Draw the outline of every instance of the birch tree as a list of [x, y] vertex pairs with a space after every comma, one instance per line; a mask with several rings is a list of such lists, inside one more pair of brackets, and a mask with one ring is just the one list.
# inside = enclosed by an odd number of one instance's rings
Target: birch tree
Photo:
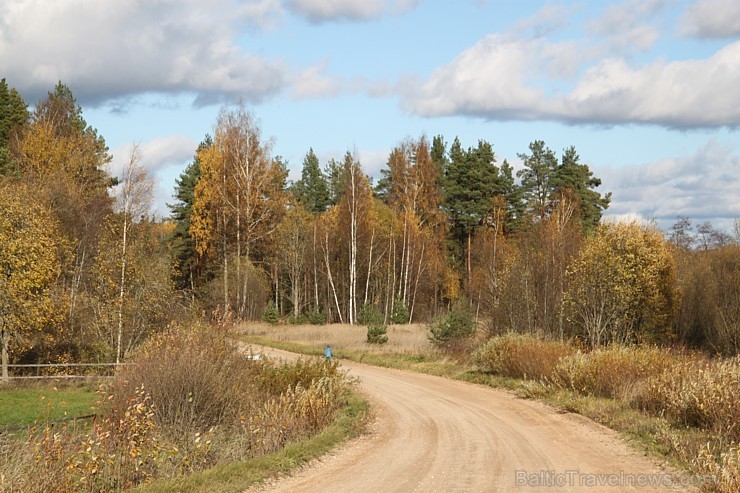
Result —
[[[284, 212], [286, 198], [285, 183], [287, 172], [281, 160], [270, 158], [270, 145], [262, 141], [261, 131], [253, 116], [243, 104], [232, 111], [222, 110], [215, 125], [213, 145], [201, 151], [198, 156], [201, 167], [201, 175], [195, 190], [195, 197], [191, 222], [191, 232], [196, 242], [196, 249], [200, 255], [220, 256], [222, 264], [223, 298], [223, 309], [226, 313], [233, 308], [240, 317], [245, 316], [249, 289], [248, 263], [254, 262], [254, 250], [274, 232]], [[231, 271], [230, 255], [233, 255], [234, 272]], [[229, 278], [233, 274], [235, 282], [231, 283]], [[230, 286], [235, 286], [235, 292], [231, 293]]]
[[122, 222], [120, 233], [120, 269], [116, 343], [116, 363], [119, 363], [122, 357], [122, 340], [124, 328], [124, 309], [125, 303], [130, 234], [134, 221], [148, 219], [153, 195], [153, 182], [141, 162], [141, 153], [139, 145], [134, 145], [130, 152], [128, 161], [123, 170], [116, 206]]

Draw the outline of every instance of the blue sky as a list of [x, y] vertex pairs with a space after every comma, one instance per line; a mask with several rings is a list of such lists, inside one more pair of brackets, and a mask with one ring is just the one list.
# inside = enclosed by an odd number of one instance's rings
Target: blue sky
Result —
[[355, 151], [368, 175], [377, 175], [392, 147], [408, 137], [444, 135], [449, 143], [458, 135], [464, 146], [475, 146], [479, 138], [492, 142], [498, 161], [509, 160], [516, 168], [530, 141], [540, 139], [558, 153], [573, 144], [603, 183], [601, 190], [614, 192], [610, 216], [654, 219], [666, 229], [681, 215], [728, 230], [740, 213], [740, 5], [737, 0], [627, 0], [608, 2], [444, 0], [152, 0], [144, 1], [4, 0], [0, 6], [0, 74], [31, 103], [41, 99], [59, 79], [71, 87], [89, 121], [105, 138], [115, 158], [111, 170], [115, 175], [133, 143], [140, 144], [144, 161], [158, 182], [157, 207], [165, 215], [175, 178], [189, 162], [198, 143], [211, 130], [221, 107], [243, 99], [261, 123], [263, 136], [273, 141], [273, 153], [289, 160], [292, 178], [298, 178], [303, 157], [311, 146], [323, 161]]

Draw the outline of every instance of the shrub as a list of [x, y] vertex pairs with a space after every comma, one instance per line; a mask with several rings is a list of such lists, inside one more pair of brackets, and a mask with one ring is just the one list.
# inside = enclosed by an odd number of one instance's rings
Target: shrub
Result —
[[275, 304], [271, 299], [266, 306], [261, 317], [263, 322], [269, 323], [274, 325], [278, 323], [280, 319], [280, 314]]
[[493, 337], [473, 354], [473, 361], [484, 371], [510, 377], [537, 380], [550, 378], [560, 359], [576, 352], [575, 347], [566, 343], [554, 341], [548, 341], [529, 335], [510, 333], [505, 335]]
[[410, 317], [410, 313], [408, 308], [403, 300], [399, 298], [395, 300], [393, 310], [391, 316], [391, 322], [394, 324], [405, 324], [409, 322]]
[[357, 322], [362, 325], [379, 325], [383, 324], [384, 320], [383, 314], [374, 306], [369, 302], [364, 304], [360, 310], [357, 315]]
[[381, 345], [387, 343], [388, 339], [387, 332], [387, 326], [383, 324], [369, 324], [367, 331], [367, 341], [368, 343]]
[[88, 492], [125, 490], [157, 477], [170, 477], [202, 470], [218, 463], [245, 459], [280, 449], [287, 443], [315, 433], [332, 421], [344, 403], [349, 381], [334, 362], [327, 363], [317, 358], [281, 365], [268, 359], [254, 360], [244, 357], [225, 331], [214, 327], [174, 328], [151, 339], [138, 350], [131, 364], [119, 371], [111, 384], [101, 391], [101, 412], [92, 431], [78, 431], [66, 426], [30, 430], [28, 443], [13, 439], [12, 451], [0, 438], [0, 491]]
[[292, 325], [302, 325], [306, 323], [308, 319], [306, 315], [302, 314], [297, 314], [299, 315], [291, 315], [288, 319], [288, 323]]
[[199, 432], [204, 432], [214, 425], [235, 425], [224, 421], [248, 412], [250, 383], [249, 365], [256, 364], [245, 358], [224, 331], [207, 327], [195, 326], [191, 328], [176, 328], [150, 339], [134, 357], [131, 365], [124, 367], [114, 380], [106, 411], [115, 417], [123, 414], [126, 404], [136, 388], [144, 388], [150, 395], [157, 408], [156, 421], [175, 437], [186, 436]]
[[614, 398], [623, 398], [646, 381], [650, 377], [662, 373], [669, 364], [671, 359], [669, 351], [653, 347], [638, 347], [612, 346], [608, 348], [598, 349], [588, 353], [580, 352], [563, 357], [556, 367], [552, 377], [556, 384], [584, 395]]
[[475, 333], [475, 319], [472, 309], [467, 301], [463, 300], [458, 300], [447, 314], [437, 317], [428, 327], [429, 333], [428, 337], [431, 343], [441, 348], [449, 348], [459, 342], [472, 337]]
[[326, 318], [325, 314], [321, 313], [317, 307], [314, 307], [308, 314], [308, 322], [313, 325], [322, 325], [326, 324]]

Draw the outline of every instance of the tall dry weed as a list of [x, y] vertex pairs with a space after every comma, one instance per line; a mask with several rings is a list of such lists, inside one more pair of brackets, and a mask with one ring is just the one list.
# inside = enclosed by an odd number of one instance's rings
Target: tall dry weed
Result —
[[505, 335], [493, 337], [473, 354], [473, 362], [484, 371], [514, 378], [519, 378], [535, 380], [548, 380], [561, 359], [576, 352], [576, 347], [564, 342], [545, 340], [529, 335], [510, 333]]
[[601, 348], [587, 353], [579, 352], [564, 357], [556, 366], [552, 376], [555, 384], [584, 395], [623, 399], [632, 392], [650, 377], [661, 374], [672, 362], [668, 351], [657, 347], [612, 346], [607, 348]]
[[665, 416], [679, 425], [698, 427], [713, 431], [716, 436], [727, 443], [740, 443], [740, 355], [730, 359], [705, 360], [685, 359], [675, 363], [660, 374], [651, 378], [643, 392], [635, 398], [636, 404], [647, 411]]

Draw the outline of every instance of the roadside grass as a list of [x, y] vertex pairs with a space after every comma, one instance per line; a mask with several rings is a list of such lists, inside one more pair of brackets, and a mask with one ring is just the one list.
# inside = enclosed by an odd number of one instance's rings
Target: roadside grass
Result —
[[12, 383], [5, 386], [0, 386], [0, 429], [12, 429], [52, 421], [59, 419], [87, 415], [95, 413], [95, 404], [98, 397], [96, 391], [97, 387], [92, 384], [74, 384], [70, 385], [58, 384], [54, 385], [37, 383], [28, 384]]
[[240, 492], [266, 479], [285, 474], [325, 454], [338, 445], [362, 433], [367, 420], [369, 409], [368, 402], [357, 393], [353, 392], [348, 395], [346, 404], [339, 412], [333, 423], [316, 436], [296, 443], [290, 443], [278, 452], [248, 460], [219, 465], [205, 471], [174, 479], [161, 479], [149, 484], [138, 487], [130, 491], [137, 493], [199, 492], [220, 493]]
[[[45, 421], [22, 428], [18, 433], [0, 433], [0, 491], [90, 492], [99, 491], [242, 491], [262, 479], [283, 473], [327, 452], [330, 448], [362, 431], [368, 412], [368, 404], [354, 389], [354, 381], [335, 363], [327, 363], [321, 358], [302, 358], [289, 362], [248, 358], [235, 342], [229, 331], [198, 324], [191, 327], [179, 327], [153, 337], [133, 355], [132, 364], [119, 370], [114, 379], [94, 394], [98, 403], [96, 427]], [[37, 401], [48, 402], [50, 398], [41, 396]]]
[[[340, 327], [322, 326], [321, 343], [307, 334], [314, 327], [290, 328], [284, 331], [282, 326], [266, 329], [247, 325], [241, 329], [243, 342], [265, 345], [304, 354], [320, 354], [323, 342], [331, 343], [337, 357], [372, 365], [419, 372], [510, 390], [518, 397], [539, 400], [559, 410], [580, 414], [616, 431], [637, 449], [667, 462], [678, 469], [703, 477], [714, 476], [714, 480], [702, 484], [702, 491], [735, 492], [740, 484], [740, 450], [737, 443], [738, 415], [740, 408], [737, 404], [738, 364], [731, 361], [710, 362], [704, 355], [653, 348], [612, 348], [585, 354], [575, 348], [569, 349], [522, 336], [504, 336], [512, 339], [490, 343], [500, 353], [493, 360], [496, 367], [507, 369], [502, 372], [483, 371], [480, 358], [470, 354], [452, 359], [429, 345], [417, 344], [426, 333], [425, 326], [406, 326], [418, 333], [405, 339], [418, 342], [414, 347], [407, 346], [389, 336], [388, 348], [375, 348], [363, 343], [359, 331]], [[697, 422], [686, 420], [687, 415], [696, 420], [698, 409], [704, 413]], [[506, 354], [517, 360], [506, 361]], [[669, 397], [680, 402], [666, 402]]]

